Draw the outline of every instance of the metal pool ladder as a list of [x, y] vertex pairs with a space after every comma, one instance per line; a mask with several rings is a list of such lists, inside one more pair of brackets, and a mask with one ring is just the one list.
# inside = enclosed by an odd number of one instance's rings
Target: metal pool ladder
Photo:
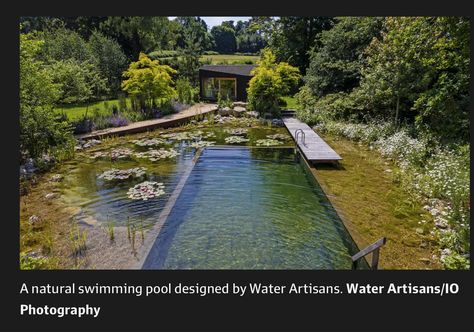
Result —
[[379, 256], [380, 247], [384, 245], [386, 243], [386, 239], [387, 238], [383, 237], [381, 239], [363, 249], [353, 256], [351, 257], [352, 261], [352, 268], [353, 270], [357, 269], [358, 261], [362, 258], [370, 253], [372, 253], [372, 260], [371, 269], [373, 270], [377, 270], [378, 268]]
[[296, 129], [295, 132], [295, 140], [297, 144], [298, 142], [299, 135], [301, 132], [302, 136], [302, 143], [305, 147], [306, 146], [305, 141], [305, 134], [303, 130], [301, 129]]

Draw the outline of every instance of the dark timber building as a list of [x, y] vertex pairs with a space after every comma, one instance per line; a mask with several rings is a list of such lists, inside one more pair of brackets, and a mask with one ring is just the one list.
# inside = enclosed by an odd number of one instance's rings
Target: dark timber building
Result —
[[249, 82], [252, 77], [251, 72], [256, 66], [254, 65], [204, 65], [199, 69], [200, 91], [201, 99], [213, 101], [217, 100], [220, 92], [221, 98], [228, 98], [235, 101], [247, 101], [247, 91], [246, 91]]

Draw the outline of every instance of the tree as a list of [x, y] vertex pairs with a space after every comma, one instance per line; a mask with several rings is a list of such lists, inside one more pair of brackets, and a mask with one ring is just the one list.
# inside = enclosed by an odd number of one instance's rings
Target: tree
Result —
[[82, 103], [90, 101], [92, 99], [97, 99], [102, 95], [108, 92], [106, 79], [101, 77], [95, 66], [89, 62], [79, 63], [72, 59], [61, 61], [56, 61], [49, 65], [52, 81], [60, 86], [61, 93], [57, 101], [61, 104], [67, 104]]
[[281, 97], [287, 94], [293, 86], [297, 84], [301, 78], [298, 68], [292, 66], [284, 62], [277, 63], [275, 56], [270, 49], [265, 49], [262, 53], [261, 58], [258, 62], [258, 66], [252, 71], [253, 76], [249, 83], [248, 92], [248, 103], [250, 109], [263, 113], [268, 111], [275, 112], [279, 110], [279, 105]]
[[119, 44], [114, 40], [106, 36], [99, 32], [94, 31], [91, 36], [88, 43], [93, 56], [102, 77], [107, 79], [108, 86], [111, 91], [115, 92], [119, 91], [121, 82], [121, 76], [123, 72], [127, 67], [127, 59]]
[[[272, 33], [269, 42], [269, 46], [275, 54], [278, 61], [284, 61], [299, 68], [301, 73], [305, 73], [309, 63], [309, 52], [315, 44], [316, 36], [323, 31], [331, 28], [333, 24], [333, 19], [329, 17], [300, 17], [286, 16], [274, 21], [270, 21]], [[268, 21], [262, 20], [265, 24], [269, 24]]]
[[211, 33], [214, 39], [215, 45], [215, 51], [222, 53], [232, 53], [236, 52], [237, 46], [236, 38], [234, 29], [227, 25], [214, 26], [211, 30]]
[[30, 157], [35, 158], [39, 158], [45, 153], [50, 153], [59, 157], [61, 151], [72, 153], [74, 141], [71, 129], [67, 122], [59, 120], [53, 111], [53, 104], [58, 100], [60, 93], [60, 85], [53, 82], [51, 72], [46, 69], [43, 63], [39, 58], [39, 54], [44, 44], [44, 42], [32, 34], [20, 34], [20, 90], [20, 150], [22, 154], [22, 158]]
[[141, 17], [133, 16], [131, 17], [108, 17], [107, 20], [100, 24], [100, 31], [107, 35], [116, 38], [119, 43], [122, 47], [125, 53], [130, 59], [135, 59], [139, 57], [140, 52], [148, 53], [156, 50], [167, 49], [175, 39], [173, 27], [167, 17], [161, 16], [145, 16]]
[[181, 46], [179, 50], [178, 71], [180, 76], [185, 78], [195, 85], [198, 83], [198, 73], [201, 65], [200, 58], [206, 45], [210, 47], [210, 36], [207, 32], [207, 25], [200, 18], [188, 17], [180, 17], [176, 19], [181, 23], [181, 38], [180, 42]]
[[129, 67], [122, 75], [127, 79], [122, 82], [122, 89], [130, 95], [139, 105], [142, 109], [148, 110], [152, 108], [160, 102], [168, 100], [175, 96], [176, 92], [173, 86], [174, 83], [171, 75], [176, 74], [176, 71], [167, 65], [160, 65], [159, 61], [148, 58], [144, 53], [140, 53], [138, 61], [130, 63]]
[[317, 39], [317, 43], [311, 52], [310, 64], [305, 77], [305, 83], [311, 90], [315, 96], [320, 97], [329, 93], [348, 92], [359, 85], [361, 74], [361, 69], [366, 61], [364, 51], [371, 42], [373, 38], [379, 36], [382, 28], [383, 18], [373, 17], [342, 17], [336, 19], [336, 23], [332, 29], [323, 31], [321, 33]]
[[87, 43], [78, 33], [63, 27], [59, 27], [46, 30], [40, 34], [41, 37], [44, 41], [44, 45], [41, 50], [42, 59], [47, 62], [67, 60], [72, 59], [80, 63], [85, 61], [94, 62], [92, 53]]

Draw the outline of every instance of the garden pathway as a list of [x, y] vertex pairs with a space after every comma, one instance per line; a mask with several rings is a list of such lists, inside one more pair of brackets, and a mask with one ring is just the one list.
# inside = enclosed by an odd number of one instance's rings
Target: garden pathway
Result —
[[200, 103], [194, 105], [189, 108], [179, 112], [161, 117], [163, 118], [141, 121], [132, 123], [126, 126], [112, 128], [108, 128], [91, 132], [86, 134], [76, 135], [76, 138], [80, 140], [95, 139], [113, 135], [121, 135], [142, 132], [160, 127], [163, 128], [169, 127], [186, 122], [195, 117], [217, 111], [217, 105], [215, 104]]

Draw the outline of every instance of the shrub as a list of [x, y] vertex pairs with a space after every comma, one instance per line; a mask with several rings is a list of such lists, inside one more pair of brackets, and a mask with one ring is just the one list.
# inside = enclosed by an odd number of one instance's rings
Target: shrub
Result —
[[262, 58], [258, 61], [258, 65], [253, 71], [254, 75], [250, 81], [249, 86], [247, 90], [248, 94], [248, 103], [249, 109], [256, 111], [262, 114], [266, 112], [272, 112], [277, 113], [279, 110], [279, 102], [282, 97], [288, 94], [292, 87], [296, 85], [301, 78], [298, 69], [284, 62], [277, 63], [275, 56], [269, 49], [262, 51]]
[[198, 89], [192, 86], [188, 78], [179, 78], [176, 82], [176, 84], [177, 98], [180, 103], [191, 105], [189, 104], [193, 104], [199, 94], [199, 93]]

